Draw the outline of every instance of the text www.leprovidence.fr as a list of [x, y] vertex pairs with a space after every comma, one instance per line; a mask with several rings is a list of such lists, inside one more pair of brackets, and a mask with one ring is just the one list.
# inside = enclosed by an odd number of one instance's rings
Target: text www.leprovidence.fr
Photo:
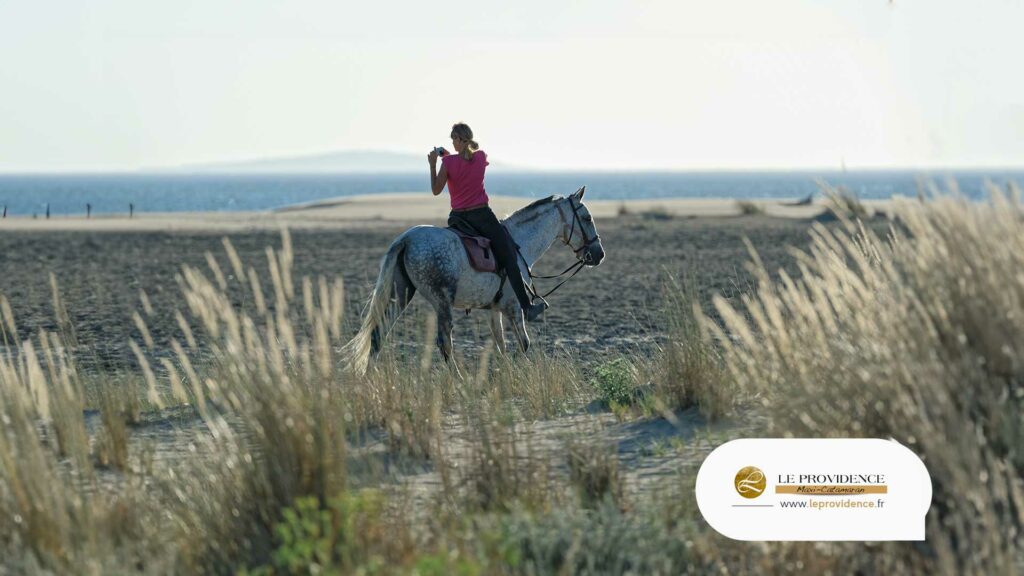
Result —
[[833, 499], [811, 499], [809, 500], [800, 500], [796, 501], [780, 500], [780, 507], [785, 508], [798, 508], [827, 509], [860, 508], [884, 508], [884, 499], [867, 500], [841, 499], [837, 500]]

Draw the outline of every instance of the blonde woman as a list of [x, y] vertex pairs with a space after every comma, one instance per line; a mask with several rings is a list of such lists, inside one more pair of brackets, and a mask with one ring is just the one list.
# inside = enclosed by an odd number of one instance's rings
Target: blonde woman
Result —
[[[428, 156], [430, 166], [432, 194], [439, 196], [447, 184], [451, 203], [451, 212], [449, 216], [449, 226], [453, 226], [457, 221], [468, 223], [482, 235], [489, 239], [498, 265], [506, 271], [508, 280], [519, 302], [527, 321], [535, 320], [547, 307], [545, 302], [531, 303], [518, 263], [515, 248], [496, 216], [489, 206], [484, 186], [485, 169], [488, 164], [486, 153], [480, 149], [469, 126], [464, 123], [456, 123], [452, 128], [450, 136], [455, 153], [451, 154], [442, 148], [433, 150]], [[437, 171], [437, 159], [441, 156], [441, 169]]]

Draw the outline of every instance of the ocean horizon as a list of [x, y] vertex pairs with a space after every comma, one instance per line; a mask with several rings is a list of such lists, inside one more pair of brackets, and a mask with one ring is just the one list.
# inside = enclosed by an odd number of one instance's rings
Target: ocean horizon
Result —
[[[89, 203], [93, 214], [127, 213], [130, 203], [137, 212], [258, 211], [338, 197], [393, 192], [428, 192], [426, 167], [422, 173], [190, 173], [0, 174], [0, 203], [10, 216], [44, 215], [48, 207], [52, 215], [84, 214]], [[588, 199], [612, 200], [688, 198], [792, 199], [820, 193], [820, 180], [846, 189], [862, 199], [886, 199], [895, 195], [914, 196], [928, 189], [928, 181], [947, 191], [952, 180], [962, 195], [975, 201], [987, 197], [986, 180], [1005, 189], [1009, 182], [1024, 183], [1024, 169], [936, 170], [688, 172], [651, 171], [637, 172], [587, 171], [533, 172], [489, 172], [485, 185], [489, 194], [534, 198], [570, 193], [586, 184]]]

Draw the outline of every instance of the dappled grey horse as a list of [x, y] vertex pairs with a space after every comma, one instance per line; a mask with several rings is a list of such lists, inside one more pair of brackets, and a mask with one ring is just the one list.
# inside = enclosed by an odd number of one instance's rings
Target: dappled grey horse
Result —
[[[524, 352], [530, 347], [522, 309], [512, 289], [505, 282], [500, 297], [495, 300], [503, 281], [497, 273], [478, 271], [472, 268], [461, 239], [451, 229], [422, 225], [408, 229], [394, 240], [382, 261], [378, 278], [359, 332], [345, 347], [346, 355], [355, 371], [365, 372], [371, 352], [377, 352], [384, 337], [416, 293], [421, 293], [435, 309], [437, 317], [437, 344], [445, 360], [450, 361], [453, 347], [452, 332], [454, 311], [458, 309], [491, 309], [490, 327], [496, 346], [504, 351], [502, 314], [513, 326], [519, 349]], [[592, 217], [582, 200], [585, 191], [583, 187], [569, 197], [553, 196], [536, 201], [512, 214], [503, 221], [513, 240], [520, 250], [519, 266], [524, 278], [529, 281], [531, 268], [556, 240], [560, 240], [573, 250], [580, 265], [593, 266], [600, 264], [605, 254]]]

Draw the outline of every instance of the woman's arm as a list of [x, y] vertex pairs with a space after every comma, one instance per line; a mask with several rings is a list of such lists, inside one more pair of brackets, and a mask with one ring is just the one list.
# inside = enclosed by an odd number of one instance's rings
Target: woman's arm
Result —
[[431, 189], [434, 196], [441, 194], [447, 182], [447, 171], [443, 162], [439, 174], [436, 170], [436, 153], [432, 152], [430, 157], [428, 156], [430, 162], [431, 184]]

